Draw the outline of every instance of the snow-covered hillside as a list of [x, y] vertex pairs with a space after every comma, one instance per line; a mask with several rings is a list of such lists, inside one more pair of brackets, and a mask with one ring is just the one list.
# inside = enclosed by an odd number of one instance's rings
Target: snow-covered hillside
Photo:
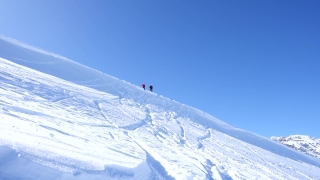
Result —
[[143, 90], [139, 87], [76, 63], [66, 58], [30, 46], [9, 38], [0, 36], [0, 175], [0, 179], [23, 179], [27, 180], [42, 179], [138, 179], [294, 179], [320, 179], [320, 160], [304, 154], [261, 136], [231, 126], [202, 111], [150, 92]]
[[279, 142], [287, 146], [292, 148], [310, 155], [317, 158], [320, 158], [320, 139], [304, 135], [290, 135], [292, 136], [284, 137], [271, 137], [272, 140]]

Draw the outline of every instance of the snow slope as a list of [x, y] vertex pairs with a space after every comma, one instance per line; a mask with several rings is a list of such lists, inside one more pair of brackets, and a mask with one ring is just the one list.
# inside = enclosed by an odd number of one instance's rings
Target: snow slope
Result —
[[271, 137], [272, 140], [276, 141], [285, 145], [292, 148], [310, 155], [317, 158], [320, 158], [320, 139], [304, 135], [290, 135], [292, 136], [284, 137]]
[[0, 157], [0, 179], [140, 179], [320, 179], [320, 160], [295, 151], [285, 146], [263, 137], [231, 126], [202, 111], [150, 92], [143, 90], [139, 87], [105, 74], [81, 65], [61, 56], [33, 47], [10, 38], [0, 36]]

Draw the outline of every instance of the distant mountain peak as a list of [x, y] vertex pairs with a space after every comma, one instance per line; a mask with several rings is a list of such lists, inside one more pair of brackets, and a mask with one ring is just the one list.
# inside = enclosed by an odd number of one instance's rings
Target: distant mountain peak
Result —
[[305, 135], [291, 135], [287, 137], [278, 137], [272, 136], [271, 139], [287, 146], [302, 152], [317, 158], [320, 158], [320, 139], [312, 137]]

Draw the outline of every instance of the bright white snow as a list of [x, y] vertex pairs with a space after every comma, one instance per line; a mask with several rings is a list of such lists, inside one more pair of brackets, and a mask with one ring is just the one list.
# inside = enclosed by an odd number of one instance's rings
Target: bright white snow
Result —
[[303, 154], [260, 136], [231, 126], [201, 111], [153, 93], [143, 90], [139, 87], [73, 62], [65, 58], [30, 46], [9, 38], [0, 35], [0, 85], [0, 179], [24, 179], [28, 180], [41, 179], [175, 179], [312, 179], [320, 179], [320, 160]]

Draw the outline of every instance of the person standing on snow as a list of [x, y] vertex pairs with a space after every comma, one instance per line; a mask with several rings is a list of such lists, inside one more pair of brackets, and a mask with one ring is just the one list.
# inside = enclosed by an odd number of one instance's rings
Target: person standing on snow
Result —
[[145, 84], [143, 82], [142, 87], [145, 91]]
[[150, 84], [149, 88], [152, 93], [153, 91], [153, 86], [151, 85]]

